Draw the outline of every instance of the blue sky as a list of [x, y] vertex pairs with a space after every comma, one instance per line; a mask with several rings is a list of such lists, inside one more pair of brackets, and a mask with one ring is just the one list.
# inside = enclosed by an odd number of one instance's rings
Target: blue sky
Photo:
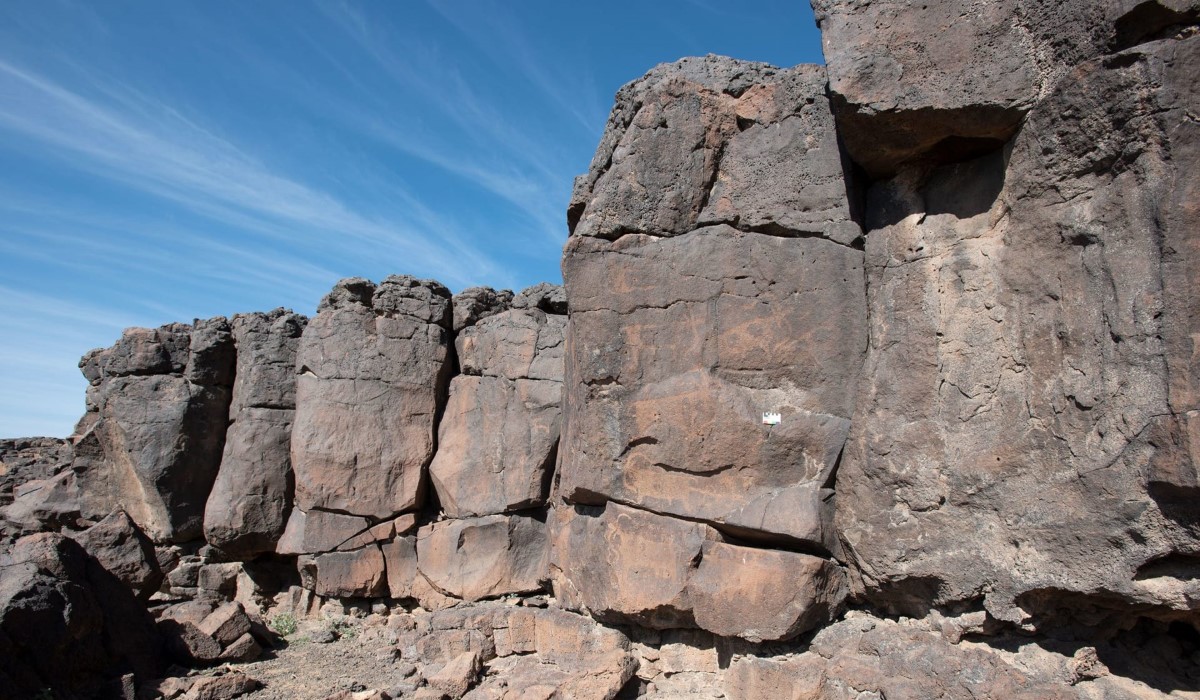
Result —
[[572, 177], [587, 169], [617, 88], [660, 62], [712, 52], [782, 65], [821, 61], [819, 38], [806, 0], [730, 3], [714, 0], [567, 2], [560, 0], [377, 0], [357, 2], [244, 1], [10, 0], [0, 4], [0, 437], [68, 434], [83, 410], [84, 382], [75, 365], [86, 349], [112, 344], [123, 328], [285, 306], [309, 314], [337, 278], [404, 273], [439, 279], [454, 291], [477, 284], [519, 288], [544, 280], [561, 281], [559, 262]]

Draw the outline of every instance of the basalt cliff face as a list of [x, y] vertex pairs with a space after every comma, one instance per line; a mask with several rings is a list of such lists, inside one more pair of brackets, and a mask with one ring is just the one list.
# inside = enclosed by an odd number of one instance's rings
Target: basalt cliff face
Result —
[[129, 331], [114, 346], [83, 357], [89, 409], [70, 441], [31, 440], [0, 443], [8, 551], [0, 561], [0, 678], [15, 696], [117, 693], [114, 675], [153, 694], [216, 697], [204, 684], [154, 682], [167, 658], [192, 665], [250, 660], [275, 641], [257, 616], [343, 616], [377, 620], [410, 671], [376, 694], [396, 697], [1093, 698], [1193, 697], [1200, 685], [1200, 184], [1200, 6], [1191, 0], [814, 1], [828, 65], [781, 68], [712, 56], [660, 66], [622, 89], [589, 172], [574, 183], [561, 287], [451, 292], [437, 282], [404, 276], [340, 281], [310, 320], [283, 310]]

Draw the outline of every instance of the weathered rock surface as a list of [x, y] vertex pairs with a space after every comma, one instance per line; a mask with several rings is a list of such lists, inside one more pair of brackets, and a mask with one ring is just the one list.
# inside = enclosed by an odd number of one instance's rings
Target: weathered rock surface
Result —
[[416, 537], [417, 563], [421, 574], [441, 592], [454, 597], [473, 601], [507, 594], [538, 591], [546, 574], [547, 544], [545, 523], [534, 518], [517, 515], [492, 515], [478, 518], [440, 521], [420, 529]]
[[379, 546], [372, 545], [361, 549], [345, 552], [331, 552], [299, 559], [299, 569], [305, 586], [319, 595], [349, 598], [368, 598], [381, 597], [387, 594], [388, 584], [385, 574], [385, 561]]
[[1025, 115], [1080, 63], [1114, 49], [1126, 48], [1159, 36], [1164, 30], [1197, 21], [1200, 5], [1191, 0], [1126, 0], [1046, 2], [1039, 0], [1007, 0], [982, 4], [964, 0], [946, 0], [915, 5], [899, 1], [811, 0], [822, 35], [830, 88], [842, 136], [849, 154], [873, 176], [893, 176], [905, 164], [962, 160], [998, 147], [1015, 135]]
[[1200, 66], [1200, 38], [1189, 36], [1145, 43], [1105, 59], [1080, 63], [1030, 110], [1024, 128], [1005, 152], [876, 184], [868, 194], [867, 267], [872, 339], [862, 393], [838, 479], [838, 525], [854, 565], [857, 593], [877, 605], [914, 615], [933, 605], [985, 597], [989, 612], [1009, 622], [1031, 622], [1048, 606], [1076, 606], [1095, 596], [1114, 608], [1168, 615], [1195, 608], [1183, 592], [1195, 562], [1178, 571], [1156, 570], [1156, 562], [1189, 561], [1198, 548], [1194, 510], [1184, 504], [1194, 491], [1195, 437], [1187, 437], [1195, 409], [1195, 263], [1198, 251], [1192, 224], [1200, 196], [1178, 164], [1195, 157], [1197, 92], [1192, 77]]
[[19, 539], [8, 552], [0, 554], [0, 685], [7, 696], [32, 697], [48, 688], [64, 696], [88, 696], [114, 692], [120, 688], [120, 675], [132, 672], [143, 681], [162, 673], [161, 641], [146, 610], [127, 586], [94, 561], [77, 542], [56, 534], [42, 533]]
[[[819, 551], [836, 550], [830, 499], [834, 468], [850, 426], [856, 382], [866, 350], [866, 310], [862, 252], [852, 246], [861, 236], [846, 189], [852, 177], [839, 150], [821, 68], [807, 65], [787, 70], [711, 56], [662, 66], [622, 89], [591, 171], [577, 182], [573, 215], [580, 217], [564, 253], [564, 273], [571, 316], [566, 368], [561, 490], [567, 501], [599, 505], [610, 499], [667, 514], [706, 521], [730, 533], [770, 541], [787, 541]], [[779, 425], [764, 425], [764, 412], [781, 413]]]
[[359, 278], [343, 280], [327, 295], [305, 330], [298, 351], [297, 405], [291, 445], [297, 504], [303, 510], [318, 508], [383, 519], [420, 506], [423, 471], [433, 456], [435, 419], [443, 404], [452, 363], [450, 359], [451, 295], [440, 283], [395, 275], [377, 285]]
[[[577, 236], [568, 242], [563, 265], [572, 307], [572, 335], [566, 373], [562, 492], [570, 501], [597, 504], [610, 499], [756, 534], [802, 541], [816, 547], [833, 548], [827, 501], [835, 464], [850, 426], [853, 392], [866, 343], [862, 252], [823, 239], [778, 237], [739, 232], [723, 225], [664, 240], [634, 234], [613, 242]], [[783, 422], [774, 426], [762, 424], [765, 411], [780, 412]]]
[[85, 515], [101, 518], [119, 506], [155, 541], [183, 541], [202, 535], [204, 507], [217, 474], [224, 443], [234, 371], [235, 351], [229, 325], [225, 318], [196, 321], [193, 325], [172, 324], [156, 329], [128, 329], [113, 347], [88, 353], [79, 364], [90, 385], [88, 396], [89, 414], [82, 421], [78, 443], [95, 442], [100, 458], [87, 448], [75, 450]]
[[[504, 513], [544, 505], [557, 453], [561, 419], [563, 345], [566, 317], [541, 311], [536, 300], [523, 307], [494, 314], [462, 330], [455, 341], [463, 374], [452, 379], [448, 403], [439, 428], [438, 451], [430, 466], [430, 476], [445, 515], [455, 518]], [[553, 297], [556, 287], [523, 291], [522, 299]]]
[[281, 309], [272, 312], [237, 315], [230, 321], [237, 357], [228, 428], [221, 465], [206, 506], [204, 520], [205, 537], [209, 543], [235, 556], [246, 557], [273, 550], [284, 529], [288, 512], [292, 506], [293, 482], [290, 458], [291, 428], [295, 410], [295, 360], [301, 334], [307, 322], [306, 317]]
[[840, 566], [830, 560], [799, 553], [765, 550], [722, 543], [719, 533], [705, 525], [666, 517], [611, 503], [599, 515], [587, 509], [556, 509], [552, 523], [553, 542], [550, 565], [555, 594], [565, 608], [588, 611], [603, 621], [636, 624], [653, 628], [700, 627], [721, 635], [741, 637], [753, 641], [789, 639], [830, 620], [839, 613], [846, 594], [845, 575]]
[[[860, 237], [852, 220], [843, 164], [825, 91], [826, 76], [822, 67], [805, 65], [786, 69], [710, 55], [662, 65], [621, 89], [588, 175], [577, 178], [568, 219], [574, 235], [612, 239], [631, 233], [665, 236], [685, 234], [706, 223], [729, 223], [747, 230], [765, 230], [782, 235], [816, 234], [847, 243]], [[568, 288], [567, 296], [573, 307], [574, 292]]]
[[146, 600], [158, 590], [165, 577], [158, 562], [152, 542], [124, 512], [118, 511], [75, 537], [88, 553], [104, 568], [133, 590], [140, 599]]
[[15, 488], [29, 481], [47, 479], [61, 472], [70, 466], [73, 458], [73, 451], [70, 442], [64, 439], [45, 437], [0, 439], [0, 508], [13, 502]]
[[505, 311], [511, 306], [513, 299], [513, 294], [511, 290], [496, 290], [489, 287], [470, 287], [452, 297], [452, 311], [453, 315], [452, 328], [455, 334], [489, 316]]

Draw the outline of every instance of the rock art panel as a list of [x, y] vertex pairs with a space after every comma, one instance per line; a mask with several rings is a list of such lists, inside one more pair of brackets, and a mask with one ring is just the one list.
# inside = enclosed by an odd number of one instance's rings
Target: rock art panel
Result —
[[323, 509], [383, 519], [420, 506], [423, 473], [434, 453], [435, 419], [444, 401], [450, 370], [451, 293], [440, 283], [406, 276], [390, 276], [378, 285], [359, 278], [340, 281], [321, 303], [317, 315], [305, 329], [297, 353], [296, 412], [291, 445], [297, 505], [304, 510]]
[[[861, 251], [820, 238], [791, 238], [745, 233], [723, 224], [667, 239], [630, 234], [614, 242], [578, 236], [568, 242], [563, 265], [572, 312], [567, 356], [561, 489], [565, 499], [598, 505], [610, 499], [681, 517], [701, 519], [747, 536], [791, 540], [824, 550], [836, 547], [829, 521], [834, 469], [850, 425], [856, 381], [866, 347], [865, 296]], [[763, 425], [766, 411], [781, 413], [779, 425]]]

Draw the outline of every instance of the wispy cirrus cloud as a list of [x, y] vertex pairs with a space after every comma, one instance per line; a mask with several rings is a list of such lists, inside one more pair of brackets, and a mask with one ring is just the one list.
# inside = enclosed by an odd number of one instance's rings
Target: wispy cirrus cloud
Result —
[[[0, 128], [58, 150], [61, 156], [74, 159], [74, 166], [186, 206], [193, 211], [233, 225], [268, 234], [295, 233], [298, 228], [313, 234], [328, 233], [357, 240], [377, 250], [384, 247], [419, 263], [452, 283], [463, 284], [496, 272], [494, 263], [479, 253], [438, 218], [425, 211], [424, 221], [374, 216], [352, 210], [334, 196], [278, 174], [225, 139], [203, 129], [173, 109], [126, 87], [100, 84], [111, 104], [101, 104], [42, 76], [0, 60], [0, 93], [7, 96], [0, 104]], [[414, 197], [401, 193], [413, 212], [422, 212]], [[425, 232], [437, 225], [437, 238]]]

